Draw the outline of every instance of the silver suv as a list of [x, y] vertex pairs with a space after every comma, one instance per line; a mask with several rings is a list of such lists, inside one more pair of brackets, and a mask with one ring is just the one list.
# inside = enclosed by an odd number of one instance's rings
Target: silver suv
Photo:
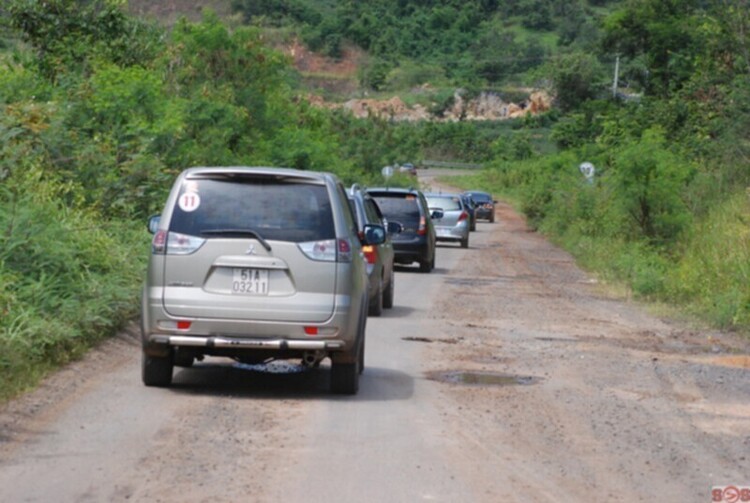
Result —
[[354, 395], [358, 390], [359, 375], [364, 367], [365, 328], [368, 305], [368, 278], [361, 246], [382, 244], [386, 238], [383, 226], [367, 224], [360, 235], [342, 183], [332, 174], [274, 168], [233, 167], [229, 168], [192, 168], [183, 172], [175, 182], [162, 214], [150, 218], [149, 227], [154, 236], [142, 302], [143, 382], [149, 386], [169, 386], [174, 366], [188, 366], [205, 355], [230, 357], [247, 364], [279, 359], [299, 358], [308, 365], [317, 366], [325, 357], [331, 360], [331, 391]]

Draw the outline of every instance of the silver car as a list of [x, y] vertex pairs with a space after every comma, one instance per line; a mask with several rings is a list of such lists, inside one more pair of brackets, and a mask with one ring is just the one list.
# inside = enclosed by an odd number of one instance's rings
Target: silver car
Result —
[[468, 248], [469, 243], [470, 221], [470, 216], [459, 194], [447, 194], [427, 193], [425, 195], [430, 210], [433, 215], [433, 221], [436, 233], [436, 239], [439, 241], [458, 241], [462, 248]]
[[331, 391], [352, 394], [358, 391], [358, 379], [364, 364], [365, 330], [368, 302], [367, 272], [361, 246], [385, 241], [385, 228], [377, 225], [365, 225], [360, 236], [342, 183], [332, 174], [274, 168], [233, 167], [229, 168], [192, 168], [183, 172], [175, 182], [162, 214], [150, 218], [149, 228], [154, 234], [142, 304], [143, 382], [150, 386], [169, 386], [174, 366], [188, 366], [207, 355], [230, 357], [247, 364], [294, 357], [315, 366], [327, 357], [331, 359]]

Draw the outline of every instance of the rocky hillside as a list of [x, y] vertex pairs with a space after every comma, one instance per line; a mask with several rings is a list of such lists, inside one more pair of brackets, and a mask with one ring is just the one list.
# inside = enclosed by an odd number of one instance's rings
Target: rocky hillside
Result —
[[[355, 48], [348, 48], [344, 50], [341, 58], [335, 60], [313, 52], [296, 40], [280, 47], [291, 59], [296, 69], [301, 73], [306, 83], [313, 91], [307, 98], [310, 103], [316, 106], [332, 109], [342, 109], [350, 112], [358, 118], [377, 117], [395, 121], [409, 121], [432, 120], [439, 121], [480, 120], [498, 120], [511, 119], [547, 111], [552, 107], [552, 98], [548, 93], [538, 90], [527, 90], [528, 98], [520, 103], [506, 102], [498, 93], [482, 92], [476, 98], [464, 99], [462, 90], [458, 89], [454, 92], [451, 106], [436, 114], [423, 105], [408, 106], [398, 95], [385, 99], [358, 98], [335, 102], [328, 101], [315, 92], [315, 88], [337, 95], [355, 94], [359, 91], [357, 77], [359, 67], [366, 57], [362, 51]], [[432, 94], [436, 92], [428, 82], [418, 88], [408, 91], [415, 94]]]
[[437, 115], [432, 113], [423, 105], [408, 106], [398, 95], [386, 100], [366, 99], [352, 99], [342, 103], [331, 103], [318, 96], [311, 95], [307, 98], [313, 105], [333, 109], [337, 108], [349, 111], [358, 118], [376, 117], [396, 121], [417, 121], [421, 120], [450, 121], [468, 120], [472, 121], [512, 119], [548, 111], [552, 105], [552, 99], [548, 94], [542, 91], [535, 91], [531, 93], [528, 99], [520, 103], [512, 103], [506, 102], [496, 93], [483, 92], [476, 98], [469, 100], [463, 99], [458, 89], [453, 98], [453, 105]]
[[[395, 121], [418, 121], [422, 120], [449, 121], [469, 120], [473, 121], [513, 119], [529, 114], [535, 114], [549, 110], [552, 105], [552, 98], [543, 91], [529, 90], [527, 99], [521, 102], [506, 102], [497, 93], [485, 92], [470, 100], [463, 99], [461, 89], [455, 91], [451, 105], [437, 114], [430, 111], [430, 107], [420, 105], [408, 106], [399, 95], [386, 99], [358, 98], [338, 101], [328, 101], [321, 97], [321, 93], [338, 96], [348, 96], [363, 94], [359, 87], [358, 70], [368, 56], [360, 49], [352, 46], [342, 49], [342, 57], [335, 59], [312, 52], [296, 38], [290, 42], [278, 43], [278, 48], [289, 56], [294, 66], [300, 73], [307, 88], [311, 90], [308, 99], [313, 105], [333, 109], [347, 110], [358, 118], [377, 117]], [[231, 2], [227, 0], [164, 0], [160, 1], [130, 0], [128, 6], [132, 13], [157, 20], [162, 23], [170, 25], [182, 17], [192, 21], [200, 21], [203, 9], [211, 9], [224, 19], [232, 18]], [[419, 94], [434, 94], [434, 90], [428, 82], [418, 88], [410, 91]]]

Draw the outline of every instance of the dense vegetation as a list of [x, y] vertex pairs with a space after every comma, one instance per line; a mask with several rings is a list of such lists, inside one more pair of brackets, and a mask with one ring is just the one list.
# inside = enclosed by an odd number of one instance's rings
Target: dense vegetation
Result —
[[193, 165], [269, 165], [333, 171], [347, 181], [369, 182], [383, 165], [413, 157], [421, 142], [412, 129], [389, 126], [386, 122], [366, 122], [316, 109], [298, 100], [290, 86], [290, 68], [286, 59], [263, 42], [260, 30], [244, 27], [231, 32], [211, 13], [200, 24], [180, 23], [169, 32], [126, 15], [115, 1], [21, 0], [10, 3], [0, 15], [6, 23], [0, 55], [0, 140], [0, 356], [1, 396], [14, 393], [29, 381], [24, 378], [77, 355], [91, 343], [111, 333], [136, 315], [149, 238], [145, 230], [146, 216], [159, 210], [177, 171]]
[[[200, 23], [179, 22], [168, 30], [125, 14], [119, 0], [11, 0], [0, 7], [0, 199], [0, 375], [4, 384], [0, 397], [16, 393], [48, 368], [74, 357], [94, 342], [114, 332], [136, 314], [149, 237], [144, 226], [147, 215], [158, 211], [177, 171], [193, 165], [271, 165], [333, 171], [347, 182], [378, 183], [381, 166], [424, 156], [485, 162], [488, 169], [464, 182], [500, 191], [517, 202], [533, 224], [573, 251], [586, 266], [631, 286], [635, 294], [685, 305], [720, 326], [750, 329], [750, 202], [745, 191], [750, 182], [748, 12], [741, 0], [632, 0], [625, 2], [540, 0], [404, 1], [345, 2], [334, 0], [233, 0], [250, 25], [231, 29], [209, 12]], [[313, 46], [335, 56], [345, 44], [357, 44], [371, 56], [360, 79], [367, 88], [407, 88], [429, 82], [476, 91], [517, 84], [546, 86], [557, 98], [555, 110], [540, 116], [494, 124], [454, 123], [395, 124], [384, 120], [356, 120], [343, 113], [314, 108], [298, 97], [295, 85], [300, 80], [284, 56], [267, 45], [267, 26], [291, 26]], [[611, 97], [612, 62], [620, 55], [620, 92], [616, 100]], [[577, 169], [585, 159], [598, 167], [593, 184], [584, 181]]]
[[[641, 94], [616, 100], [591, 98], [570, 100], [569, 112], [553, 125], [551, 136], [563, 151], [551, 156], [533, 155], [522, 161], [508, 156], [497, 156], [482, 175], [463, 182], [485, 184], [513, 198], [536, 226], [573, 252], [585, 266], [600, 272], [604, 277], [628, 284], [635, 295], [680, 306], [717, 326], [747, 331], [750, 326], [750, 186], [750, 71], [747, 33], [750, 14], [743, 2], [718, 2], [642, 0], [629, 2], [606, 19], [600, 51], [617, 50], [625, 61], [625, 76]], [[582, 161], [592, 162], [598, 171], [590, 184], [577, 171]], [[568, 84], [552, 71], [560, 87]]]
[[233, 5], [248, 21], [267, 24], [295, 26], [311, 47], [335, 57], [340, 56], [345, 43], [354, 44], [367, 51], [371, 58], [368, 66], [363, 69], [363, 83], [376, 89], [402, 84], [418, 85], [428, 81], [434, 83], [446, 80], [462, 86], [495, 85], [517, 80], [531, 69], [539, 67], [554, 56], [573, 47], [589, 48], [599, 32], [601, 6], [613, 3], [605, 1], [589, 2], [578, 0], [422, 0], [416, 1], [394, 0], [378, 0], [363, 2], [336, 0], [232, 0]]

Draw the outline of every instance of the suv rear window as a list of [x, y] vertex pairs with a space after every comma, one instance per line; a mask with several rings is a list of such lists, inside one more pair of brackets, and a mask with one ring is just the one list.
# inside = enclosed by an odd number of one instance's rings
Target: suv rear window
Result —
[[385, 216], [390, 220], [399, 222], [403, 224], [414, 224], [420, 221], [421, 214], [419, 209], [417, 196], [413, 194], [396, 194], [391, 195], [377, 194], [372, 194], [382, 213]]
[[220, 236], [223, 229], [228, 237], [244, 230], [251, 230], [268, 240], [300, 242], [331, 239], [335, 238], [335, 230], [329, 197], [326, 186], [269, 177], [231, 177], [219, 179], [189, 179], [183, 184], [170, 224], [170, 231], [195, 236], [200, 236], [208, 233]]

